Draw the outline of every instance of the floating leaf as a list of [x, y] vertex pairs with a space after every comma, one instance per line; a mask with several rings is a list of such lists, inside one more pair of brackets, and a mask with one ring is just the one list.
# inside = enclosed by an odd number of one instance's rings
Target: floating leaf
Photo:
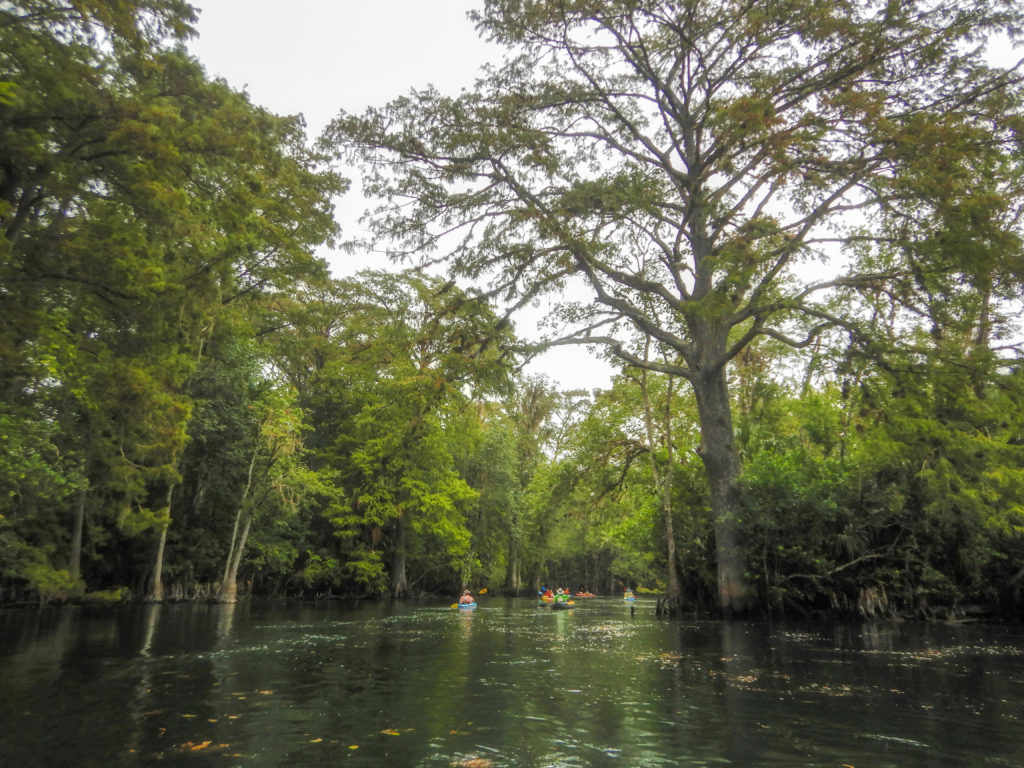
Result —
[[348, 745], [348, 749], [352, 750], [356, 750], [359, 749], [359, 745], [352, 744], [354, 745]]
[[310, 743], [319, 743], [323, 741], [323, 737], [319, 737], [310, 740]]
[[385, 729], [381, 731], [382, 734], [391, 735], [395, 736], [400, 735], [399, 731], [390, 727], [389, 729]]

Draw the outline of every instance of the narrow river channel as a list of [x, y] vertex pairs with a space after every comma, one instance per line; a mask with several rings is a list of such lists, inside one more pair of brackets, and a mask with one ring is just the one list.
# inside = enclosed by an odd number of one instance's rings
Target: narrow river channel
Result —
[[438, 603], [243, 603], [235, 606], [171, 605], [102, 610], [68, 608], [0, 611], [0, 766], [103, 766], [464, 766], [470, 768], [585, 766], [692, 766], [874, 768], [1024, 765], [1024, 633], [1020, 628], [902, 624], [820, 626], [657, 619], [653, 601], [630, 605], [612, 597], [581, 600], [573, 611], [553, 611], [528, 599], [482, 598], [475, 611], [459, 611]]

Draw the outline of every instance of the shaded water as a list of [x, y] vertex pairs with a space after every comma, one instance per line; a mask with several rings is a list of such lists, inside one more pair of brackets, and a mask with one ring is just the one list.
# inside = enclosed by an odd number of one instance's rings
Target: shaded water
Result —
[[0, 766], [524, 766], [816, 766], [866, 768], [922, 766], [1024, 766], [1024, 636], [1019, 629], [894, 624], [823, 627], [659, 620], [644, 600], [631, 607], [611, 598], [585, 600], [574, 611], [552, 611], [531, 601], [485, 597], [472, 613], [424, 603], [173, 605], [102, 611], [75, 609], [0, 612]]

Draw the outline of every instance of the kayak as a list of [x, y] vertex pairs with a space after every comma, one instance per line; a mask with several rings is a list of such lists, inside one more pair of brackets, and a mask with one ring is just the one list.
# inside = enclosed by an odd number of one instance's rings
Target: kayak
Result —
[[575, 608], [575, 604], [572, 602], [555, 602], [551, 604], [551, 610], [566, 610], [570, 609]]
[[476, 601], [471, 603], [459, 603], [457, 607], [461, 610], [467, 610], [476, 609], [477, 605]]
[[624, 600], [628, 602], [633, 602], [637, 599], [636, 598], [635, 596], [626, 596], [628, 597], [624, 597]]
[[587, 592], [577, 592], [573, 597], [580, 598], [592, 598], [597, 596], [596, 594]]

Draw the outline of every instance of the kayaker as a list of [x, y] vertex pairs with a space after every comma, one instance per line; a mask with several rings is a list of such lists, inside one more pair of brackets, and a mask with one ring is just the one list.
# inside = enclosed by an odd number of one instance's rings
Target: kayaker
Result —
[[460, 604], [471, 604], [475, 602], [470, 590], [466, 589], [463, 593], [459, 600]]

